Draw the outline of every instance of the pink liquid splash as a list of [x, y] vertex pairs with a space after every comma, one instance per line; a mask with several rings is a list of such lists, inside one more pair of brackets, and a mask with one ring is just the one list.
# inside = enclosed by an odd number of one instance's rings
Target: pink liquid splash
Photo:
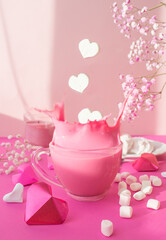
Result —
[[69, 195], [78, 200], [99, 200], [104, 196], [110, 187], [119, 169], [122, 155], [122, 147], [120, 139], [120, 122], [127, 100], [126, 100], [120, 113], [113, 126], [108, 126], [107, 119], [111, 116], [109, 115], [98, 121], [90, 121], [86, 124], [82, 124], [77, 122], [71, 123], [65, 120], [64, 113], [64, 104], [62, 103], [56, 104], [53, 111], [48, 111], [38, 110], [47, 114], [52, 118], [55, 128], [52, 140], [49, 145], [52, 161], [56, 175], [62, 185], [66, 190]]
[[108, 148], [116, 146], [120, 144], [120, 122], [127, 100], [126, 99], [121, 110], [120, 109], [119, 115], [115, 122], [114, 126], [108, 126], [107, 119], [112, 115], [105, 116], [102, 120], [96, 121], [89, 121], [85, 124], [79, 123], [78, 122], [70, 123], [65, 119], [64, 112], [64, 104], [60, 103], [56, 104], [53, 111], [35, 109], [38, 111], [46, 113], [50, 117], [51, 117], [53, 122], [55, 126], [52, 142], [53, 145], [57, 145], [61, 147], [69, 149], [86, 150], [91, 150]]

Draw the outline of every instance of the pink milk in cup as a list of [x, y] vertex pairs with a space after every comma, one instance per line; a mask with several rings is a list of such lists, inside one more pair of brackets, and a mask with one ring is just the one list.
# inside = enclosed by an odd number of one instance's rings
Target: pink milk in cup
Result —
[[[122, 145], [120, 141], [120, 133], [119, 135], [121, 112], [113, 127], [109, 126], [107, 122], [108, 116], [99, 121], [90, 121], [86, 124], [76, 123], [70, 123], [64, 120], [64, 116], [61, 120], [55, 117], [54, 111], [49, 113], [55, 125], [55, 129], [51, 143], [49, 145], [49, 149], [38, 149], [35, 153], [32, 162], [32, 164], [36, 171], [47, 181], [64, 188], [69, 195], [76, 200], [89, 201], [94, 201], [103, 198], [108, 191], [119, 169], [122, 155]], [[51, 155], [51, 160], [54, 167], [55, 176], [58, 181], [52, 179], [47, 175], [45, 170], [41, 168], [40, 164], [38, 161], [38, 156], [44, 153], [50, 155]]]

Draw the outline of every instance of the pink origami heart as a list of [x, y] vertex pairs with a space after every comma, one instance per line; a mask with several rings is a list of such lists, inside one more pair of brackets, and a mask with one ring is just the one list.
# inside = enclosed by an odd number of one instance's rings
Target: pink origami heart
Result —
[[52, 195], [51, 188], [45, 183], [36, 183], [32, 185], [28, 188], [27, 194], [27, 198], [25, 216], [25, 220], [27, 224], [32, 225], [39, 225], [62, 224], [65, 220], [67, 216], [68, 212], [68, 207], [67, 203], [63, 200], [55, 198]]
[[138, 171], [155, 171], [159, 169], [159, 164], [155, 155], [151, 153], [145, 153], [140, 156], [142, 157], [137, 158], [133, 163], [132, 161], [132, 166]]
[[20, 183], [25, 186], [28, 185], [32, 184], [38, 181], [37, 177], [31, 166], [32, 165], [22, 164], [24, 165], [20, 165], [18, 168], [19, 173], [12, 176], [12, 180], [13, 184]]

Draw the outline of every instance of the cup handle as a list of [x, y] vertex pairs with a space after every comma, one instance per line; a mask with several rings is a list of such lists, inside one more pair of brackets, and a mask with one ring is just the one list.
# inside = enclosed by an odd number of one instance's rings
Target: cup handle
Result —
[[50, 156], [50, 153], [49, 148], [40, 148], [38, 149], [33, 153], [32, 158], [32, 165], [35, 170], [42, 178], [48, 182], [62, 188], [64, 187], [62, 185], [57, 183], [52, 179], [49, 176], [44, 169], [40, 166], [39, 162], [39, 158], [42, 154], [46, 154], [46, 155]]

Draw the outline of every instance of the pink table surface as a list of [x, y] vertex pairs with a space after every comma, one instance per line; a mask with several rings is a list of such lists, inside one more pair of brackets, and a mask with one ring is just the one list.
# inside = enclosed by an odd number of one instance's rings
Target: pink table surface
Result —
[[[0, 240], [10, 240], [8, 239], [17, 240], [34, 240], [42, 240], [46, 239], [49, 240], [53, 239], [60, 240], [69, 240], [73, 239], [82, 240], [96, 240], [109, 239], [102, 235], [100, 229], [100, 224], [103, 219], [108, 219], [112, 221], [114, 225], [114, 234], [109, 238], [116, 240], [125, 240], [136, 239], [140, 240], [149, 239], [153, 240], [158, 239], [162, 240], [166, 239], [166, 179], [162, 178], [164, 184], [160, 187], [155, 187], [153, 193], [148, 197], [141, 201], [137, 201], [132, 198], [131, 205], [133, 208], [133, 217], [130, 219], [124, 219], [119, 217], [119, 208], [117, 190], [117, 185], [115, 182], [104, 199], [96, 202], [80, 202], [72, 199], [61, 189], [54, 187], [53, 192], [54, 196], [64, 199], [68, 202], [69, 210], [69, 214], [64, 224], [60, 225], [31, 226], [26, 224], [24, 220], [24, 215], [26, 203], [26, 192], [29, 187], [25, 187], [24, 196], [24, 203], [20, 204], [6, 204], [2, 199], [4, 194], [8, 193], [14, 188], [11, 179], [11, 175], [4, 175], [6, 174], [0, 176]], [[149, 198], [153, 198], [158, 199], [161, 203], [161, 208], [158, 210], [153, 210], [146, 208], [146, 203]], [[129, 162], [122, 163], [120, 171], [128, 171], [136, 177], [146, 173], [139, 173], [134, 170]], [[149, 172], [148, 175], [156, 175], [161, 177], [161, 171], [166, 171], [166, 157], [160, 163], [160, 170], [156, 172]], [[147, 138], [166, 143], [166, 136], [146, 136]], [[1, 137], [0, 142], [3, 140]]]

